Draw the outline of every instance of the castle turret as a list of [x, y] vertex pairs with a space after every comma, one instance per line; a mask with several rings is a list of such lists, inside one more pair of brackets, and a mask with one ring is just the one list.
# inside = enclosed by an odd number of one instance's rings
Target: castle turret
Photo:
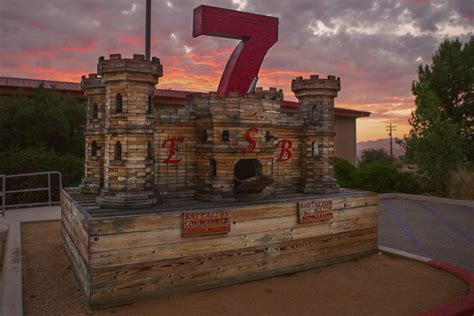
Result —
[[104, 184], [97, 202], [101, 207], [122, 208], [137, 208], [150, 206], [156, 203], [158, 194], [155, 189], [154, 180], [154, 162], [155, 158], [154, 141], [154, 108], [153, 104], [154, 88], [162, 74], [162, 66], [158, 58], [153, 57], [151, 61], [146, 61], [143, 55], [134, 55], [132, 59], [123, 59], [120, 54], [112, 54], [108, 60], [100, 56], [98, 66], [98, 72], [103, 78], [106, 88], [105, 94], [104, 165]]
[[340, 80], [334, 76], [330, 76], [326, 79], [321, 79], [316, 75], [312, 75], [309, 79], [305, 79], [298, 77], [292, 81], [292, 90], [299, 101], [299, 108], [300, 114], [304, 120], [303, 129], [303, 140], [302, 144], [303, 148], [302, 171], [302, 192], [307, 193], [329, 194], [340, 192], [335, 178], [334, 163], [334, 152], [335, 120], [334, 101], [340, 88]]
[[91, 74], [87, 77], [83, 75], [81, 82], [81, 87], [87, 98], [87, 118], [85, 136], [85, 175], [81, 185], [81, 191], [85, 193], [90, 193], [99, 194], [101, 188], [103, 184], [104, 169], [103, 168], [103, 155], [104, 137], [103, 133], [105, 116], [105, 86], [101, 78], [95, 74]]

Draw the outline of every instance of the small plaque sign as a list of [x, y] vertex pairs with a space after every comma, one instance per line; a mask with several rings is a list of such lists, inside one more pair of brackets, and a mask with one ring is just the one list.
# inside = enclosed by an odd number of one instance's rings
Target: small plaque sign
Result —
[[325, 220], [333, 218], [332, 200], [311, 200], [309, 201], [299, 202], [298, 205], [299, 219], [299, 223], [307, 223]]
[[203, 235], [225, 233], [230, 231], [230, 211], [210, 211], [206, 212], [183, 212], [183, 225], [182, 234], [185, 238], [186, 236]]

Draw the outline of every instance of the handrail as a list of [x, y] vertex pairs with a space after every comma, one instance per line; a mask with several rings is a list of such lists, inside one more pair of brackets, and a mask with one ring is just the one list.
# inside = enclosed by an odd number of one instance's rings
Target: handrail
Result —
[[[5, 211], [9, 207], [20, 207], [35, 206], [46, 205], [50, 206], [54, 204], [58, 204], [60, 201], [52, 201], [51, 192], [51, 175], [58, 175], [59, 181], [59, 188], [62, 189], [62, 176], [61, 172], [55, 171], [51, 171], [47, 172], [41, 172], [20, 174], [8, 175], [0, 175], [2, 183], [2, 189], [0, 192], [0, 196], [2, 199], [1, 211]], [[14, 190], [7, 190], [7, 179], [26, 177], [38, 176], [39, 175], [47, 175], [48, 179], [48, 186], [40, 188], [34, 188]], [[40, 191], [48, 191], [48, 201], [46, 202], [25, 203], [21, 204], [12, 204], [8, 205], [6, 202], [7, 198], [7, 194], [10, 194], [26, 192], [38, 192]]]

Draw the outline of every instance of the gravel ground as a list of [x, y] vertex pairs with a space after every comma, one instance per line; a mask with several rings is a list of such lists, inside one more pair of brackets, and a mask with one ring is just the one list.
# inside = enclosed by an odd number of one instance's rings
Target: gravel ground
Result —
[[130, 305], [93, 312], [88, 310], [61, 243], [59, 232], [60, 222], [55, 221], [22, 224], [22, 233], [24, 304], [25, 315], [195, 315], [364, 315], [412, 315], [445, 304], [467, 294], [468, 290], [467, 285], [460, 279], [451, 274], [415, 261], [383, 255], [374, 255], [357, 261], [353, 261], [284, 276], [199, 292], [151, 300], [144, 300]]

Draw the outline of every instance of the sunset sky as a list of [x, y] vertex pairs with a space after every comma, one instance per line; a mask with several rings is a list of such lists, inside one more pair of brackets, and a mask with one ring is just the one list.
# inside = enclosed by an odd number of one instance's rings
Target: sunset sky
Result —
[[[411, 83], [417, 76], [417, 65], [431, 63], [431, 57], [440, 42], [447, 38], [459, 37], [463, 42], [474, 32], [474, 0], [431, 1], [419, 0], [396, 1], [350, 0], [214, 0], [207, 1], [181, 0], [153, 0], [152, 19], [152, 55], [160, 58], [164, 68], [164, 76], [157, 87], [207, 92], [215, 91], [226, 62], [237, 42], [236, 40], [208, 37], [192, 38], [192, 12], [200, 3], [279, 17], [279, 41], [269, 51], [261, 68], [259, 86], [276, 86], [284, 90], [286, 99], [295, 100], [290, 88], [291, 79], [297, 76], [307, 77], [312, 74], [341, 76], [342, 89], [336, 101], [336, 106], [373, 112], [371, 117], [358, 120], [358, 141], [386, 138], [385, 125], [391, 122], [399, 127], [394, 136], [401, 137], [409, 130], [408, 119], [414, 107], [414, 99], [411, 94]], [[135, 53], [143, 53], [144, 35], [145, 0], [13, 0], [0, 0], [0, 76], [68, 81], [79, 82], [82, 75], [95, 72], [98, 56], [119, 53], [126, 58]]]

